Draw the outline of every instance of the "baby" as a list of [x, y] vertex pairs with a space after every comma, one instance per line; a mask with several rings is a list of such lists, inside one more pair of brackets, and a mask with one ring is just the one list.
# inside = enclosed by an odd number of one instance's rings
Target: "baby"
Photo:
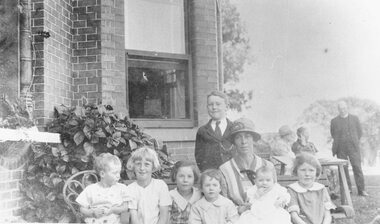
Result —
[[247, 197], [250, 204], [251, 202], [251, 208], [242, 214], [237, 224], [248, 224], [252, 223], [259, 224], [271, 224], [276, 223], [287, 224], [291, 224], [290, 215], [283, 207], [290, 202], [290, 196], [286, 189], [278, 184], [275, 169], [271, 166], [263, 166], [256, 171], [256, 176], [255, 185], [247, 190]]
[[129, 211], [132, 214], [136, 213], [136, 202], [132, 198], [128, 190], [126, 185], [119, 183], [121, 168], [121, 162], [118, 157], [109, 153], [101, 153], [95, 160], [94, 167], [100, 177], [100, 182], [92, 184], [86, 187], [79, 195], [76, 200], [79, 203], [81, 212], [85, 218], [86, 223], [96, 224], [97, 223], [101, 224], [105, 223], [110, 224], [117, 224], [121, 223], [120, 218], [121, 214]]

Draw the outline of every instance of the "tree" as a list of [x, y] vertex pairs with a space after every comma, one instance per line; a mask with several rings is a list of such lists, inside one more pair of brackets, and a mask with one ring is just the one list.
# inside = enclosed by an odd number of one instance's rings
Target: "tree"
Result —
[[378, 152], [380, 148], [380, 106], [372, 101], [349, 97], [350, 98], [344, 98], [337, 100], [320, 100], [313, 103], [307, 108], [306, 108], [298, 119], [297, 123], [297, 127], [303, 125], [307, 126], [312, 124], [320, 126], [325, 140], [325, 145], [331, 147], [332, 139], [330, 133], [330, 120], [338, 115], [337, 104], [340, 100], [344, 100], [348, 105], [350, 113], [357, 115], [362, 125], [363, 135], [360, 142], [361, 152], [365, 162], [370, 166], [375, 165]]
[[[235, 83], [239, 81], [239, 75], [243, 73], [245, 64], [250, 62], [250, 57], [249, 53], [250, 49], [249, 40], [246, 29], [241, 20], [240, 15], [235, 6], [228, 0], [220, 0], [221, 14], [223, 47], [224, 83]], [[231, 102], [231, 108], [240, 111], [242, 110], [242, 106], [252, 98], [252, 91], [247, 92], [232, 87], [227, 89], [226, 90]]]

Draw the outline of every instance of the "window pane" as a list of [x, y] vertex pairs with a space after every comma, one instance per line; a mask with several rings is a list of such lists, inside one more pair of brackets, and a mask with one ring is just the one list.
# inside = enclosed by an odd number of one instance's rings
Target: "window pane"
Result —
[[185, 54], [185, 34], [184, 11], [184, 4], [183, 0], [125, 0], [125, 48], [133, 50], [155, 51], [159, 52]]
[[129, 104], [129, 110], [131, 118], [145, 118], [168, 119], [184, 119], [189, 118], [188, 76], [186, 71], [187, 66], [185, 62], [162, 61], [142, 60], [128, 60], [128, 82]]

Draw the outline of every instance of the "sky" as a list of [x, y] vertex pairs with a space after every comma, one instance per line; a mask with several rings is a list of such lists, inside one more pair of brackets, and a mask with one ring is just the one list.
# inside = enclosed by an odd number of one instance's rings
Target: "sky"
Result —
[[274, 0], [230, 0], [236, 6], [246, 27], [250, 39], [252, 63], [245, 67], [245, 71], [236, 87], [245, 90], [253, 90], [253, 100], [247, 104], [252, 107], [240, 113], [232, 112], [228, 116], [233, 119], [243, 116], [251, 118], [255, 123], [258, 130], [264, 132], [270, 132], [277, 131], [280, 126], [285, 124], [294, 125], [298, 116], [312, 103], [320, 99], [335, 100], [341, 97], [355, 97], [372, 100], [380, 105], [380, 1], [374, 0]]

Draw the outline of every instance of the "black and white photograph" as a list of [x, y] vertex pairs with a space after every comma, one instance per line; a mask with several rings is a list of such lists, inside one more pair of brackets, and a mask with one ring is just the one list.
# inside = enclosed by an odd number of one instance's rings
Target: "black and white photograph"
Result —
[[0, 223], [77, 223], [100, 224], [380, 224], [380, 2], [373, 0], [156, 0], [0, 0]]

